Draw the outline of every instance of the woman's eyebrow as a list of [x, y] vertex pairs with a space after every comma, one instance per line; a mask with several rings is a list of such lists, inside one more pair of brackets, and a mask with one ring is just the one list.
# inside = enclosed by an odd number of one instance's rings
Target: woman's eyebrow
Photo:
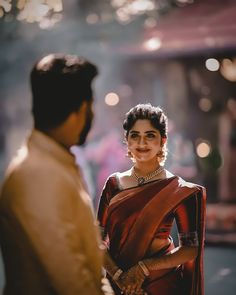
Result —
[[139, 133], [139, 131], [131, 130], [130, 133]]
[[145, 131], [145, 133], [157, 133], [157, 131], [153, 130], [147, 130], [149, 131]]
[[[143, 133], [157, 133], [157, 131], [153, 130], [148, 130]], [[140, 131], [133, 130], [129, 132], [133, 134], [136, 133], [140, 133]]]

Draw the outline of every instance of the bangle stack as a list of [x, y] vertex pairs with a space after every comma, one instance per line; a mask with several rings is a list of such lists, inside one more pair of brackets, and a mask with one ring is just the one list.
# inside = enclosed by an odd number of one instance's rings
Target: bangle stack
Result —
[[150, 273], [147, 267], [144, 263], [143, 261], [139, 261], [138, 264], [140, 267], [144, 275], [147, 277], [151, 274]]
[[114, 274], [112, 277], [113, 281], [117, 281], [120, 277], [123, 272], [121, 269], [118, 269]]

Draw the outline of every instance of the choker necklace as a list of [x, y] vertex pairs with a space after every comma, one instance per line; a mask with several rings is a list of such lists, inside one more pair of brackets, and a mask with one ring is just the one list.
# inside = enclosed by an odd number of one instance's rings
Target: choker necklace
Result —
[[140, 186], [147, 182], [151, 179], [155, 177], [155, 176], [159, 174], [164, 170], [163, 166], [160, 166], [160, 167], [145, 176], [138, 176], [135, 171], [135, 169], [133, 166], [132, 171], [132, 176], [137, 180], [138, 184], [138, 186]]

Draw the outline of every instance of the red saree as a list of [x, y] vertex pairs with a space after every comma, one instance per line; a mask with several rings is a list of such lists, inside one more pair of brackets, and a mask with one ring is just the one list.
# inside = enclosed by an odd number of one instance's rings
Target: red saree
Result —
[[[194, 212], [189, 215], [194, 216], [194, 222], [190, 221], [188, 216], [183, 208], [179, 209], [178, 220], [182, 225], [177, 230], [190, 229], [190, 223], [194, 223], [197, 233], [199, 245], [199, 251], [196, 259], [168, 272], [163, 275], [161, 271], [152, 272], [149, 278], [145, 280], [143, 287], [148, 294], [153, 295], [204, 295], [203, 278], [203, 255], [205, 220], [205, 191], [203, 187], [186, 182], [178, 177], [150, 182], [142, 186], [122, 190], [118, 188], [115, 176], [109, 178], [103, 191], [100, 201], [98, 213], [98, 219], [107, 234], [109, 241], [109, 253], [113, 259], [121, 269], [126, 270], [137, 263], [140, 260], [147, 258], [147, 252], [152, 241], [162, 229], [164, 221], [168, 219], [182, 203], [185, 203], [191, 196], [195, 196]], [[168, 248], [156, 253], [155, 256], [167, 254], [174, 247], [172, 243]], [[186, 205], [189, 207], [193, 205]]]

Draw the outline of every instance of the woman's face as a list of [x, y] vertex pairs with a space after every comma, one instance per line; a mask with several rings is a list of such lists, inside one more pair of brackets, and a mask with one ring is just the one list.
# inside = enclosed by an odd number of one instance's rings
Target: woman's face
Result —
[[134, 125], [129, 132], [127, 140], [128, 148], [132, 155], [135, 160], [141, 162], [148, 162], [153, 160], [157, 161], [157, 155], [161, 148], [161, 136], [159, 130], [158, 130], [152, 126], [149, 120], [144, 119], [140, 119], [136, 121]]

